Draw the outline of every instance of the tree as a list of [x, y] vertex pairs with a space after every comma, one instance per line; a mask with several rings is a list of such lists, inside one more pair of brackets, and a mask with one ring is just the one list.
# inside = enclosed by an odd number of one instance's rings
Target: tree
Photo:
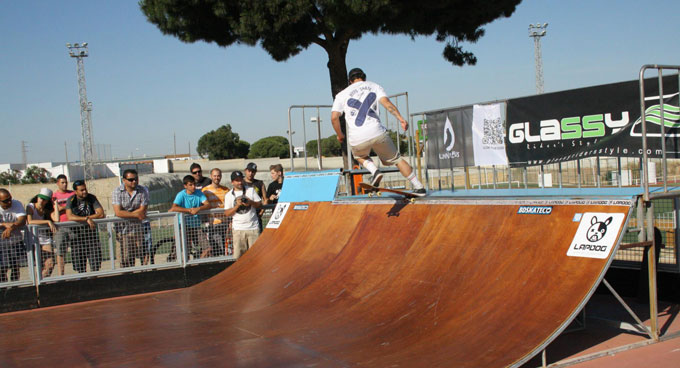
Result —
[[21, 179], [21, 183], [24, 184], [47, 183], [52, 181], [51, 173], [44, 168], [40, 168], [34, 165], [31, 165], [25, 170], [23, 178]]
[[214, 42], [223, 48], [234, 44], [260, 45], [275, 61], [284, 61], [296, 55], [313, 44], [323, 47], [328, 56], [328, 66], [333, 97], [347, 85], [346, 56], [350, 41], [359, 39], [366, 33], [406, 34], [412, 37], [435, 35], [438, 42], [446, 42], [443, 52], [444, 58], [453, 64], [459, 66], [476, 64], [476, 57], [471, 53], [462, 49], [460, 42], [476, 42], [484, 33], [482, 26], [500, 17], [509, 17], [521, 0], [443, 0], [439, 1], [381, 0], [368, 1], [356, 0], [318, 0], [314, 1], [292, 0], [207, 0], [197, 1], [175, 0], [140, 0], [140, 8], [150, 22], [154, 24], [165, 34], [172, 35], [187, 43], [199, 41]]
[[197, 151], [202, 158], [208, 157], [211, 160], [219, 160], [237, 158], [246, 158], [250, 147], [249, 143], [245, 141], [241, 141], [239, 135], [233, 132], [231, 126], [228, 124], [222, 126], [216, 130], [213, 130], [205, 134], [198, 140]]
[[18, 184], [22, 181], [20, 179], [21, 175], [20, 171], [12, 169], [11, 171], [5, 172], [0, 173], [0, 185], [17, 184]]
[[[342, 154], [341, 145], [337, 139], [337, 135], [333, 135], [326, 138], [321, 139], [321, 148], [322, 156], [330, 157], [334, 156], [338, 156]], [[317, 140], [312, 140], [306, 143], [306, 147], [307, 155], [313, 157], [317, 156]]]
[[273, 157], [284, 158], [290, 158], [290, 148], [287, 138], [280, 136], [272, 136], [270, 137], [262, 138], [251, 145], [248, 157], [252, 159], [257, 158]]

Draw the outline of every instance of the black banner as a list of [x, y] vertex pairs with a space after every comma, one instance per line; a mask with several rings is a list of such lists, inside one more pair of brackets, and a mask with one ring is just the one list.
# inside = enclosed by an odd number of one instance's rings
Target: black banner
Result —
[[[596, 156], [621, 157], [631, 157], [642, 156], [642, 148], [639, 85], [639, 81], [630, 81], [508, 100], [505, 145], [510, 166], [525, 166], [555, 163]], [[670, 158], [678, 158], [678, 138], [680, 134], [680, 104], [678, 98], [678, 76], [674, 75], [663, 78], [664, 94], [663, 112], [666, 138], [666, 155]], [[658, 78], [645, 79], [645, 100], [648, 153], [650, 157], [662, 157], [660, 108]]]
[[474, 166], [474, 158], [471, 125], [472, 126], [473, 109], [471, 105], [467, 107], [426, 114], [428, 143], [427, 152], [427, 165], [429, 169], [451, 169], [455, 167]]

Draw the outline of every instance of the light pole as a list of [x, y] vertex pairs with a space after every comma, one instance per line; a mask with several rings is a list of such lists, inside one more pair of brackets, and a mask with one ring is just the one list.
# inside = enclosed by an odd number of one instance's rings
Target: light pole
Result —
[[543, 72], [541, 51], [540, 38], [546, 36], [546, 29], [549, 23], [544, 23], [542, 26], [539, 22], [534, 25], [532, 24], [529, 25], [529, 37], [532, 37], [534, 40], [535, 61], [536, 87], [536, 94], [542, 94], [544, 91]]
[[88, 45], [87, 41], [81, 44], [75, 43], [67, 43], [66, 46], [69, 50], [69, 56], [76, 59], [77, 67], [78, 86], [80, 105], [81, 127], [84, 168], [84, 179], [91, 182], [94, 178], [94, 148], [91, 117], [91, 103], [87, 100], [85, 79], [83, 58], [89, 56]]

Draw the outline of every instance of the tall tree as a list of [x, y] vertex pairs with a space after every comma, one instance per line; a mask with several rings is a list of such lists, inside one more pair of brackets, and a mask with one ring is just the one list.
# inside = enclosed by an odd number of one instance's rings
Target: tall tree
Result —
[[207, 157], [211, 160], [219, 160], [237, 158], [247, 158], [250, 145], [248, 142], [240, 140], [239, 134], [233, 132], [231, 126], [227, 124], [209, 132], [200, 137], [197, 147], [197, 151], [201, 157]]
[[358, 39], [365, 33], [407, 34], [413, 39], [420, 35], [428, 36], [435, 35], [437, 41], [447, 43], [442, 53], [445, 59], [457, 66], [476, 64], [476, 56], [460, 47], [461, 42], [475, 42], [485, 33], [481, 26], [501, 17], [509, 17], [521, 0], [451, 0], [429, 1], [397, 0], [222, 0], [140, 0], [140, 7], [149, 21], [157, 26], [163, 33], [175, 36], [184, 42], [207, 41], [226, 47], [233, 44], [259, 45], [277, 61], [284, 61], [314, 44], [323, 48], [328, 56], [328, 66], [333, 97], [347, 85], [346, 55], [350, 41]]
[[254, 159], [255, 158], [265, 158], [269, 157], [288, 158], [290, 157], [290, 148], [287, 138], [280, 136], [272, 136], [263, 138], [253, 143], [250, 147], [248, 158]]

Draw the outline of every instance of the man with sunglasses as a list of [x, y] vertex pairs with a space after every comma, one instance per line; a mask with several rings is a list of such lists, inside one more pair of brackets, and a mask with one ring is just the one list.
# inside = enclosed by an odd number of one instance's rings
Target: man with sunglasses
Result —
[[195, 180], [195, 190], [200, 191], [205, 187], [212, 183], [211, 179], [202, 175], [202, 170], [201, 166], [197, 163], [193, 163], [190, 167], [190, 171]]
[[25, 257], [25, 252], [22, 252], [22, 248], [23, 236], [21, 231], [26, 222], [26, 214], [23, 206], [18, 200], [14, 200], [8, 190], [0, 187], [0, 282], [8, 282], [7, 271], [11, 270], [10, 281], [17, 281], [19, 278], [19, 257]]
[[122, 179], [124, 180], [122, 185], [113, 190], [112, 197], [112, 203], [114, 210], [116, 216], [128, 220], [116, 226], [116, 232], [118, 236], [120, 246], [119, 250], [120, 264], [121, 267], [131, 267], [135, 265], [135, 259], [139, 258], [142, 265], [148, 264], [149, 260], [149, 250], [144, 249], [143, 242], [144, 233], [143, 228], [143, 222], [148, 222], [146, 218], [149, 201], [149, 192], [147, 187], [138, 184], [139, 178], [137, 171], [133, 169], [128, 169], [123, 172]]

